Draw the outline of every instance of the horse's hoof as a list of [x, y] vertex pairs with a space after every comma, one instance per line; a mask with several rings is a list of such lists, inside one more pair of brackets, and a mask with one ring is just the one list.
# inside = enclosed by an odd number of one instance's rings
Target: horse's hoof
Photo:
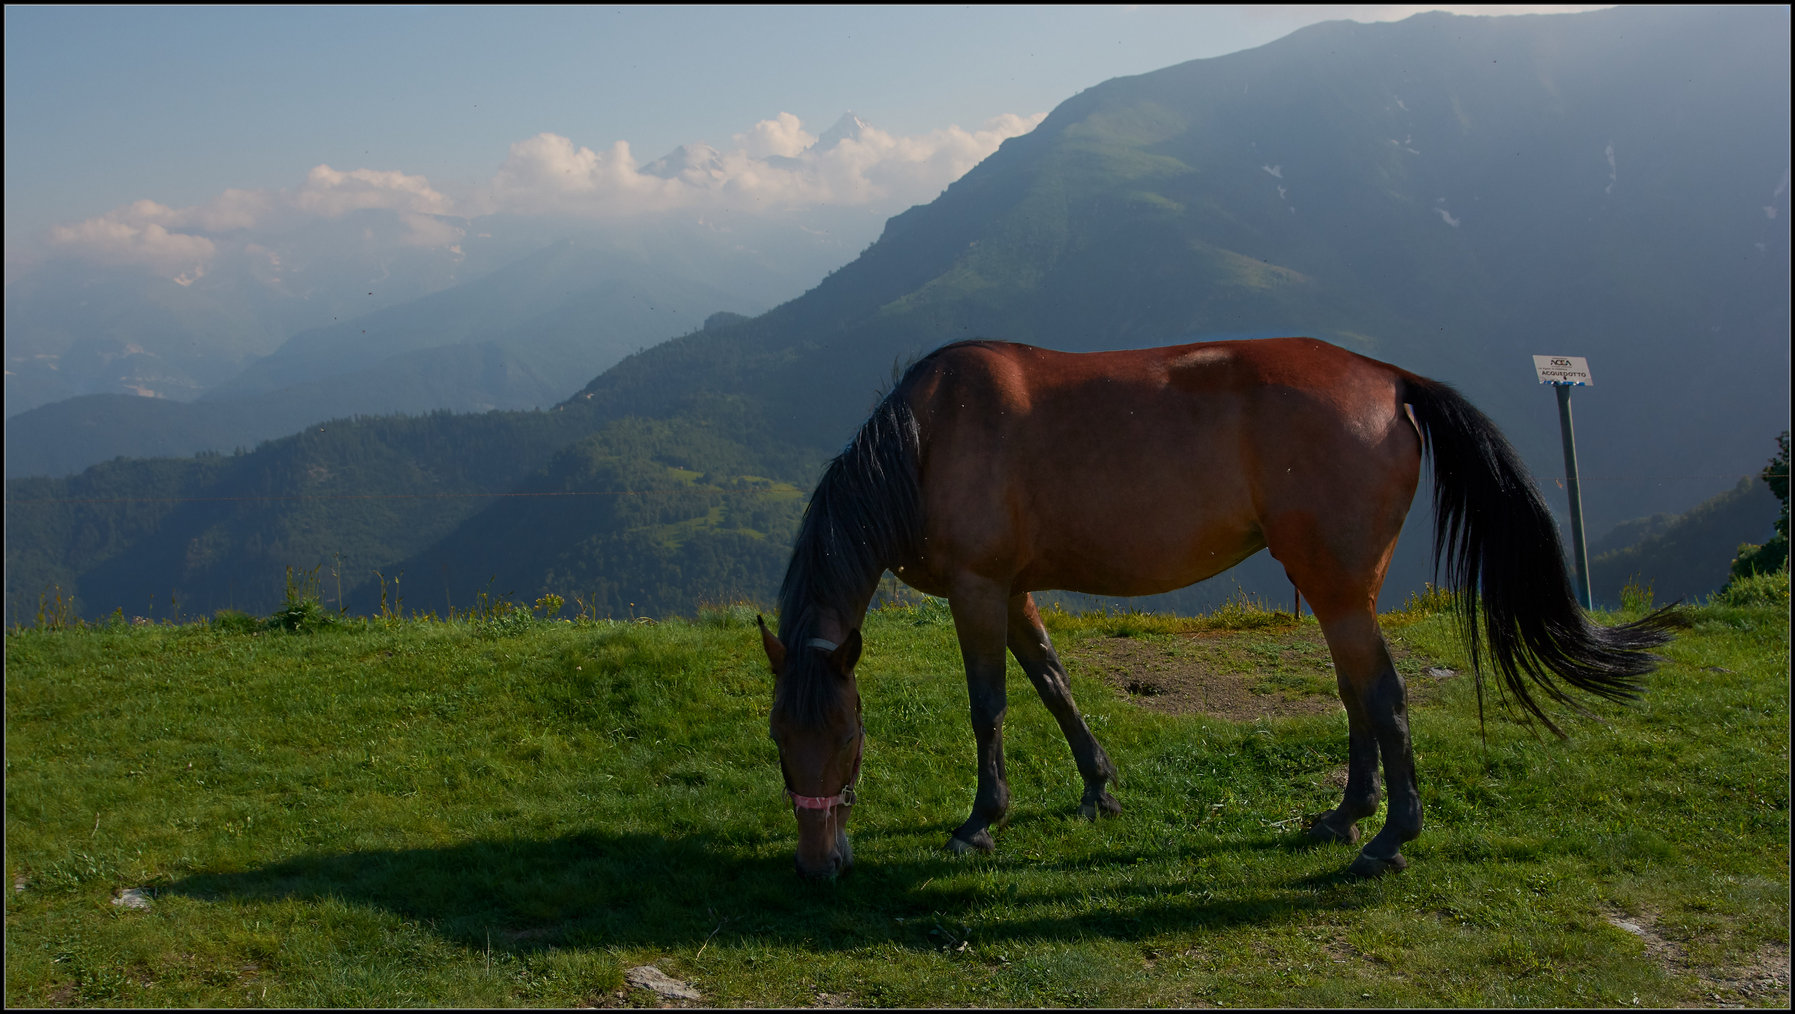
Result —
[[1407, 865], [1407, 860], [1398, 853], [1382, 859], [1361, 853], [1349, 867], [1349, 873], [1364, 878], [1373, 878], [1405, 869]]
[[976, 853], [983, 853], [988, 854], [995, 851], [995, 843], [987, 830], [980, 830], [974, 834], [970, 840], [961, 837], [957, 832], [949, 837], [948, 847], [949, 851], [957, 855], [964, 855]]
[[1080, 808], [1080, 815], [1085, 819], [1095, 821], [1101, 816], [1115, 816], [1121, 812], [1121, 806], [1110, 793], [1104, 792], [1095, 800], [1087, 800], [1082, 802]]
[[1344, 831], [1327, 820], [1327, 814], [1322, 814], [1311, 818], [1304, 831], [1311, 840], [1322, 843], [1354, 843], [1360, 839], [1360, 831], [1356, 824], [1346, 824]]

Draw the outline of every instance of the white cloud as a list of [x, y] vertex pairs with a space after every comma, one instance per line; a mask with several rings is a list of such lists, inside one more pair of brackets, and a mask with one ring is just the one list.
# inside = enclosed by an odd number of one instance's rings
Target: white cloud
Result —
[[855, 121], [843, 136], [820, 139], [806, 131], [797, 116], [783, 112], [732, 138], [733, 148], [723, 152], [702, 144], [688, 145], [649, 166], [638, 163], [626, 142], [618, 141], [603, 153], [548, 132], [512, 145], [509, 157], [485, 189], [480, 211], [530, 214], [623, 215], [683, 208], [763, 212], [814, 205], [905, 204], [928, 200], [996, 149], [1004, 139], [1029, 131], [1045, 116], [1000, 115], [973, 132], [954, 126], [911, 137], [897, 136]]
[[336, 219], [352, 211], [372, 209], [396, 213], [399, 228], [392, 232], [398, 246], [454, 249], [465, 230], [436, 216], [454, 212], [453, 202], [432, 188], [424, 177], [362, 168], [344, 173], [323, 164], [311, 170], [297, 190], [228, 190], [204, 204], [178, 209], [150, 200], [140, 200], [76, 224], [52, 227], [45, 240], [49, 254], [77, 257], [101, 265], [138, 267], [187, 287], [205, 275], [208, 265], [227, 253], [260, 261], [271, 256], [280, 239], [307, 222]]
[[56, 226], [50, 230], [49, 243], [54, 252], [77, 256], [106, 266], [141, 266], [170, 277], [191, 276], [215, 255], [216, 247], [212, 241], [204, 237], [170, 231], [154, 219], [172, 216], [172, 210], [150, 201], [140, 201], [123, 210], [123, 215], [96, 217], [71, 226]]
[[585, 146], [576, 147], [568, 137], [546, 132], [511, 145], [509, 156], [487, 187], [480, 212], [511, 212], [525, 214], [612, 214], [663, 210], [678, 203], [679, 183], [640, 173], [627, 141], [617, 141], [603, 154]]
[[179, 209], [145, 199], [79, 223], [51, 229], [46, 249], [104, 264], [140, 266], [186, 286], [201, 277], [216, 258], [227, 255], [280, 269], [280, 257], [295, 268], [308, 257], [331, 256], [320, 244], [347, 242], [340, 230], [317, 231], [309, 224], [332, 222], [354, 212], [388, 212], [397, 228], [352, 230], [362, 243], [458, 252], [470, 220], [494, 213], [603, 220], [676, 211], [769, 214], [822, 205], [862, 207], [882, 215], [931, 199], [1008, 139], [1033, 129], [1046, 114], [997, 116], [973, 131], [953, 126], [914, 136], [892, 135], [849, 116], [819, 137], [809, 132], [795, 115], [783, 112], [733, 136], [726, 152], [696, 142], [648, 165], [638, 162], [626, 140], [596, 150], [549, 131], [515, 142], [490, 180], [457, 200], [435, 188], [426, 177], [399, 171], [317, 165], [295, 189], [229, 190], [202, 204]]
[[1045, 115], [1025, 118], [1012, 115], [995, 118], [974, 132], [953, 126], [916, 137], [896, 137], [874, 129], [863, 130], [857, 139], [841, 143], [819, 158], [839, 188], [831, 195], [836, 203], [855, 203], [893, 197], [909, 203], [930, 199], [997, 149], [1005, 139], [1030, 131]]
[[334, 218], [354, 210], [377, 209], [427, 214], [452, 214], [451, 202], [443, 195], [432, 189], [425, 177], [407, 175], [401, 172], [360, 169], [342, 172], [322, 163], [308, 172], [305, 183], [293, 198], [294, 206], [304, 212]]
[[772, 156], [795, 157], [815, 143], [818, 138], [804, 131], [798, 117], [782, 111], [775, 119], [759, 121], [748, 133], [735, 135], [733, 139], [739, 148], [751, 158], [762, 159]]

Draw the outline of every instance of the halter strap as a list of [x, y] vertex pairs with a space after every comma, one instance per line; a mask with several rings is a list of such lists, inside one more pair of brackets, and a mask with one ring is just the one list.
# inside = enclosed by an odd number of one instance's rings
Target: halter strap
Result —
[[823, 810], [826, 816], [830, 815], [837, 806], [855, 806], [854, 787], [859, 777], [864, 748], [865, 736], [864, 725], [860, 730], [852, 771], [847, 781], [839, 792], [831, 796], [807, 796], [799, 794], [788, 788], [785, 792], [792, 801], [795, 810]]
[[838, 644], [821, 637], [812, 637], [805, 642], [805, 646], [820, 649], [824, 651], [832, 653], [840, 648]]

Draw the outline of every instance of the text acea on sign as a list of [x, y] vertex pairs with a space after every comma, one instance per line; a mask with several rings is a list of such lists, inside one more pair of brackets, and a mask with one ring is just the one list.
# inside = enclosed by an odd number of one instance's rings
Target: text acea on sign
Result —
[[1533, 360], [1540, 383], [1545, 384], [1584, 386], [1592, 386], [1593, 384], [1586, 358], [1574, 356], [1533, 355]]

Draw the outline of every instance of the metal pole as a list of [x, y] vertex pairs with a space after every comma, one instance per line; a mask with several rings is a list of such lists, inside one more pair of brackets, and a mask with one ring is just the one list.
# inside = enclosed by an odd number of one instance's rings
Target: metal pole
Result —
[[1570, 401], [1571, 384], [1556, 384], [1570, 511], [1573, 562], [1575, 569], [1575, 589], [1581, 604], [1586, 610], [1593, 607], [1589, 580], [1587, 556]]

